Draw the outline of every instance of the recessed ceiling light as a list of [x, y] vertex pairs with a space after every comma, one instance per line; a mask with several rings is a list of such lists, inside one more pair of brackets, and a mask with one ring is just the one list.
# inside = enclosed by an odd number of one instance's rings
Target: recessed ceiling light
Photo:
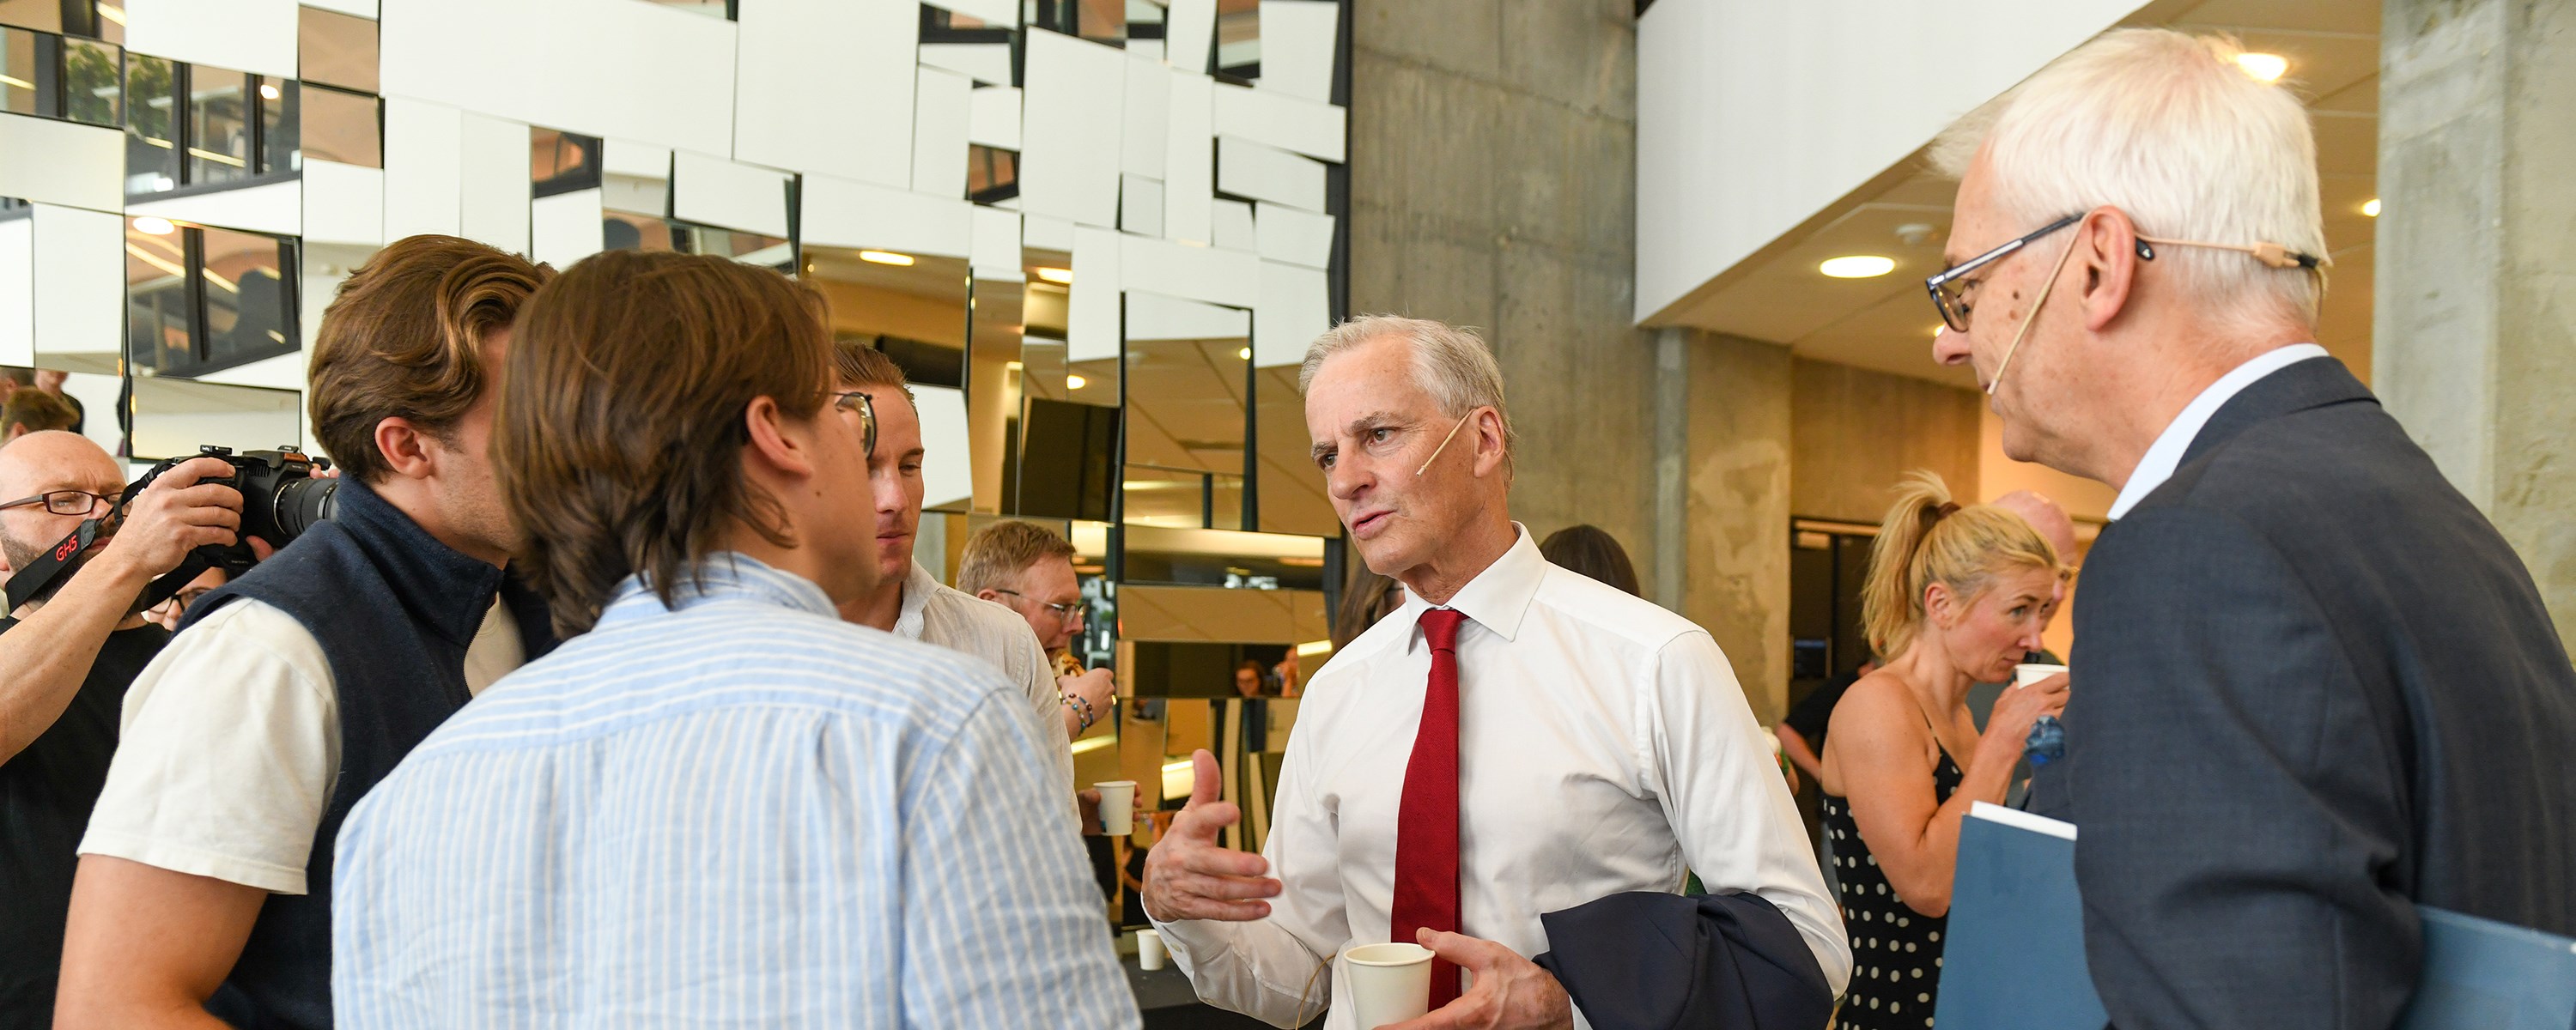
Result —
[[1073, 282], [1073, 274], [1070, 269], [1051, 267], [1039, 267], [1034, 270], [1036, 275], [1042, 280], [1059, 284], [1068, 285]]
[[2381, 199], [2373, 198], [2364, 203], [2360, 209], [2365, 216], [2375, 218], [2381, 214], [2382, 208]]
[[1079, 374], [1066, 376], [1066, 384], [1068, 389], [1078, 390], [1087, 386], [1087, 379]]
[[137, 231], [152, 235], [168, 235], [176, 231], [174, 224], [167, 219], [150, 216], [133, 218], [133, 227]]
[[912, 266], [916, 259], [906, 254], [876, 250], [861, 250], [858, 255], [863, 261], [894, 266]]
[[1896, 266], [1894, 260], [1888, 257], [1873, 255], [1849, 255], [1828, 259], [1820, 264], [1819, 271], [1829, 277], [1849, 279], [1877, 277], [1887, 274]]
[[2254, 52], [2237, 54], [2236, 60], [2245, 74], [2259, 81], [2266, 82], [2276, 81], [2284, 75], [2288, 66], [2287, 58], [2277, 54]]
[[280, 100], [282, 95], [278, 87], [272, 84], [264, 84], [259, 87], [259, 94], [266, 100]]
[[1251, 348], [1247, 346], [1239, 349], [1237, 353], [1238, 358], [1244, 360], [1250, 360], [1252, 356]]

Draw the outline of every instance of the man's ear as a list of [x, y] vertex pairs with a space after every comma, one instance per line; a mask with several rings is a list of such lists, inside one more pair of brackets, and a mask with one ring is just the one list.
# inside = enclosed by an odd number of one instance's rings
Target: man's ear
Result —
[[809, 477], [816, 472], [817, 467], [810, 440], [800, 427], [794, 426], [773, 398], [761, 395], [748, 404], [744, 417], [748, 436], [745, 453], [781, 474], [795, 478]]
[[1475, 450], [1473, 474], [1480, 477], [1492, 474], [1505, 467], [1507, 458], [1503, 417], [1497, 409], [1489, 406], [1480, 408], [1471, 414]]
[[987, 588], [976, 591], [975, 596], [979, 599], [996, 603], [1002, 603], [1004, 595], [993, 589]]
[[2125, 309], [2139, 270], [2137, 230], [2126, 214], [2115, 208], [2099, 208], [2089, 214], [2077, 227], [2075, 262], [2083, 266], [2083, 289], [2080, 296], [2086, 330], [2099, 333]]
[[437, 442], [432, 435], [405, 418], [394, 416], [381, 419], [375, 429], [374, 444], [394, 475], [417, 479], [426, 478], [435, 472], [435, 459], [432, 454]]

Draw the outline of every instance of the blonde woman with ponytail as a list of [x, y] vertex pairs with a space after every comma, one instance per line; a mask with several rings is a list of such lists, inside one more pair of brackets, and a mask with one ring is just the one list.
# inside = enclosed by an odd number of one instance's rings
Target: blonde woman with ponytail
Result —
[[1965, 701], [1973, 683], [2007, 681], [2027, 652], [2037, 650], [2058, 575], [2059, 557], [2046, 539], [2018, 514], [1994, 505], [1959, 506], [1937, 474], [1916, 471], [1905, 479], [1876, 539], [1863, 595], [1863, 622], [1874, 652], [1886, 658], [1879, 669], [1855, 683], [1833, 711], [1822, 763], [1823, 809], [1856, 967], [1837, 1025], [1850, 1030], [1883, 1027], [1919, 1030], [1931, 1018], [1961, 820], [1975, 801], [2002, 803], [2033, 721], [2063, 709], [2068, 690], [2064, 676], [2005, 692], [1980, 735]]

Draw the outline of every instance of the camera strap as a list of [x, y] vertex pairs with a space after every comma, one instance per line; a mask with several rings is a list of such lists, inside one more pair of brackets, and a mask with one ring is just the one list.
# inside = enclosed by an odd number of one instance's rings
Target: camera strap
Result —
[[25, 567], [13, 571], [6, 588], [8, 610], [13, 613], [62, 576], [95, 547], [103, 518], [93, 518], [84, 521], [77, 529]]

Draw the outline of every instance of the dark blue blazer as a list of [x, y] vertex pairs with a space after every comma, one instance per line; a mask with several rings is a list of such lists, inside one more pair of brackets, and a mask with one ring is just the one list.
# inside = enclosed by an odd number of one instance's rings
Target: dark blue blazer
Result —
[[1768, 902], [1748, 892], [1691, 897], [1653, 892], [1626, 892], [1541, 916], [1551, 950], [1534, 961], [1555, 975], [1594, 1030], [1822, 1030], [1833, 1011], [1834, 994], [1808, 944], [1787, 918]]

